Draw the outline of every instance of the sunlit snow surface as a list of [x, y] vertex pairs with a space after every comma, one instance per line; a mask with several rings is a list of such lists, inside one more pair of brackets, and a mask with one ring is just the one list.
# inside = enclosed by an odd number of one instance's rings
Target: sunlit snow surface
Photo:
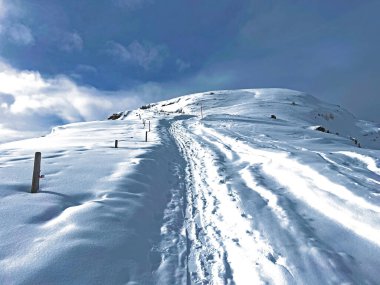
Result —
[[[358, 120], [339, 106], [323, 103], [311, 96], [291, 90], [273, 89], [218, 91], [189, 95], [151, 105], [129, 113], [123, 120], [80, 123], [55, 128], [52, 133], [45, 137], [0, 144], [0, 284], [378, 284], [380, 263], [380, 136], [378, 124]], [[34, 151], [42, 151], [42, 178], [40, 193], [30, 195]], [[145, 143], [148, 122], [144, 127], [139, 115], [151, 123], [151, 130]], [[328, 129], [330, 133], [315, 131], [317, 125]], [[119, 148], [114, 148], [114, 139], [119, 139]]]

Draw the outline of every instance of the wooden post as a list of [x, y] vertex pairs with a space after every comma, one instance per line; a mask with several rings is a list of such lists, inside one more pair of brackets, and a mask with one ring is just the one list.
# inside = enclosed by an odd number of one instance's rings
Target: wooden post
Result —
[[115, 148], [118, 148], [118, 140], [115, 140]]
[[34, 165], [32, 182], [31, 193], [37, 193], [37, 191], [39, 190], [40, 168], [41, 170], [41, 152], [36, 152], [35, 154]]
[[146, 122], [144, 118], [143, 120], [143, 125], [145, 130], [145, 128]]
[[150, 133], [151, 129], [150, 121], [148, 121], [148, 126], [149, 128], [148, 129]]
[[145, 133], [145, 142], [147, 142], [148, 132], [147, 130]]

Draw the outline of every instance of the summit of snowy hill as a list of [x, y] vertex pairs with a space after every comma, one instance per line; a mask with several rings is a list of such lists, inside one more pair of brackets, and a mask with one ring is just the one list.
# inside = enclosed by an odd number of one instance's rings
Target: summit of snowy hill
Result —
[[[247, 89], [197, 93], [143, 106], [139, 109], [113, 114], [110, 120], [70, 124], [57, 127], [47, 136], [0, 144], [0, 284], [260, 284], [378, 284], [380, 263], [380, 164], [379, 125], [359, 120], [339, 106], [325, 103], [305, 93], [282, 89]], [[41, 172], [34, 176], [40, 181], [37, 193], [31, 193], [35, 152], [42, 153]]]
[[[171, 113], [179, 113], [195, 115], [200, 115], [202, 107], [203, 116], [209, 120], [218, 119], [222, 116], [229, 116], [222, 119], [227, 120], [231, 120], [238, 119], [247, 123], [252, 123], [252, 126], [263, 124], [272, 124], [272, 127], [277, 127], [296, 126], [305, 129], [316, 129], [321, 126], [325, 131], [331, 134], [323, 137], [330, 138], [335, 135], [341, 138], [348, 139], [352, 143], [359, 146], [369, 148], [380, 149], [380, 124], [360, 120], [343, 108], [338, 105], [325, 103], [312, 96], [302, 92], [286, 89], [266, 88], [268, 89], [250, 89], [214, 91], [192, 94], [172, 99], [154, 104], [150, 104], [143, 107], [158, 111], [163, 111]], [[276, 117], [276, 122], [269, 120], [272, 114]]]

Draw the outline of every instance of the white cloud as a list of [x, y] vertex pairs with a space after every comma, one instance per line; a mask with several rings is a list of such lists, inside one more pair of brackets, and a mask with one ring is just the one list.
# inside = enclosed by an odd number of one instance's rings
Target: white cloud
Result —
[[191, 67], [191, 64], [182, 60], [183, 59], [178, 59], [177, 58], [176, 63], [178, 70], [179, 71], [181, 72]]
[[34, 38], [30, 29], [26, 26], [18, 23], [19, 24], [13, 24], [8, 27], [6, 32], [12, 42], [22, 45], [29, 45], [34, 43]]
[[160, 45], [142, 44], [138, 41], [134, 41], [126, 47], [119, 43], [113, 41], [108, 43], [107, 52], [112, 55], [125, 62], [134, 64], [142, 67], [146, 70], [161, 66], [162, 62], [166, 56], [166, 50], [164, 46]]
[[65, 51], [68, 52], [77, 51], [81, 51], [83, 48], [83, 40], [81, 36], [76, 32], [71, 33], [67, 32], [64, 32], [62, 36], [62, 40], [60, 48]]
[[[18, 70], [0, 61], [0, 105], [0, 124], [3, 131], [10, 135], [15, 131], [23, 132], [38, 131], [48, 132], [49, 128], [55, 125], [74, 122], [104, 119], [111, 113], [118, 111], [135, 108], [143, 103], [138, 94], [143, 89], [137, 90], [122, 91], [112, 92], [103, 92], [92, 87], [79, 86], [65, 76], [57, 76], [49, 79], [45, 78], [39, 73], [35, 71]], [[148, 89], [152, 87], [146, 86]]]

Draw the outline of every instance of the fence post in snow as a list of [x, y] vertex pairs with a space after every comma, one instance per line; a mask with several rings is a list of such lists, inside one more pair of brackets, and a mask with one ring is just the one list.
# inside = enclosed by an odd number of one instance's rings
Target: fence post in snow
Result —
[[147, 130], [145, 133], [145, 142], [147, 142], [148, 132]]
[[115, 140], [115, 148], [118, 148], [118, 140]]
[[150, 133], [151, 129], [150, 120], [149, 122], [148, 120], [148, 128], [149, 126], [148, 130]]
[[35, 154], [34, 165], [32, 182], [31, 193], [37, 193], [37, 191], [39, 190], [40, 168], [41, 170], [41, 152], [36, 152]]

